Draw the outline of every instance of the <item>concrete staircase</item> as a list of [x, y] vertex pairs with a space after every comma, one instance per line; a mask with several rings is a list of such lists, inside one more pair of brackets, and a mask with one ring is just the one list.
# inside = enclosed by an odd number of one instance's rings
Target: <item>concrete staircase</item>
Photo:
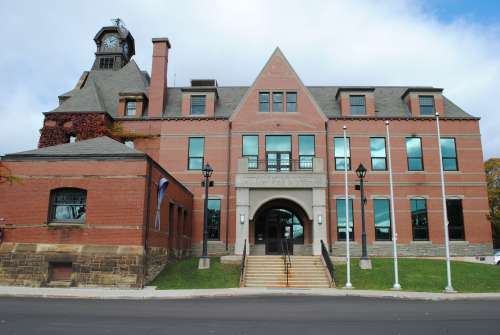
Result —
[[[287, 287], [285, 268], [282, 256], [247, 256], [247, 262], [243, 284], [247, 287]], [[326, 269], [321, 260], [320, 256], [291, 256], [291, 266], [289, 273], [288, 287], [305, 288], [326, 288], [330, 287], [330, 281]]]

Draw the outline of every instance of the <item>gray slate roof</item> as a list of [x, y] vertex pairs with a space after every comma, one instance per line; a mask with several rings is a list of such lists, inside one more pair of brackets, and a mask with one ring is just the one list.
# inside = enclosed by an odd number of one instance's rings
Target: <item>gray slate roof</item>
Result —
[[20, 152], [6, 155], [3, 160], [23, 158], [70, 158], [101, 157], [103, 158], [108, 157], [112, 158], [117, 157], [146, 157], [145, 153], [129, 147], [117, 141], [105, 136], [97, 138], [70, 143], [52, 146], [33, 150]]
[[90, 71], [84, 86], [80, 89], [74, 89], [62, 95], [69, 98], [63, 102], [55, 109], [49, 112], [106, 112], [112, 116], [116, 116], [120, 92], [126, 92], [143, 93], [148, 96], [149, 77], [146, 73], [140, 70], [133, 59], [129, 63], [119, 70], [94, 70]]

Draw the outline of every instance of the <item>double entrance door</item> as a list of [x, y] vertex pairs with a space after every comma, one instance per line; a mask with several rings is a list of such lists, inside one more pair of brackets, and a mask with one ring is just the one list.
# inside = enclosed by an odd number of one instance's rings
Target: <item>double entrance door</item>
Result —
[[265, 244], [266, 254], [271, 255], [277, 255], [282, 253], [282, 248], [288, 248], [288, 253], [293, 254], [293, 227], [292, 220], [290, 220], [290, 212], [279, 210], [281, 209], [269, 209], [264, 218], [265, 222]]
[[284, 151], [267, 151], [266, 154], [266, 165], [267, 171], [291, 171], [291, 153]]

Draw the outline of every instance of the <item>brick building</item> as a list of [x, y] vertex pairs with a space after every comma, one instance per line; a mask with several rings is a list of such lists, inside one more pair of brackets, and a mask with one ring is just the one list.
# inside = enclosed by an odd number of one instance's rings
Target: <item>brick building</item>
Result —
[[[367, 196], [366, 213], [368, 248], [371, 255], [391, 255], [391, 225], [389, 200], [386, 121], [390, 121], [392, 158], [399, 253], [405, 256], [444, 256], [444, 237], [438, 144], [442, 148], [446, 188], [446, 199], [452, 255], [483, 255], [492, 252], [491, 228], [487, 219], [488, 207], [478, 118], [467, 113], [443, 95], [443, 89], [433, 87], [333, 86], [305, 86], [280, 50], [275, 50], [251, 85], [245, 87], [219, 86], [215, 79], [192, 80], [189, 87], [169, 87], [167, 77], [170, 42], [165, 38], [154, 38], [151, 77], [132, 60], [135, 51], [133, 37], [124, 27], [113, 26], [102, 28], [94, 38], [97, 46], [96, 59], [91, 70], [83, 73], [75, 88], [59, 97], [60, 103], [55, 110], [46, 112], [39, 143], [40, 148], [102, 136], [110, 136], [147, 155], [156, 167], [165, 169], [193, 194], [191, 252], [199, 255], [203, 233], [203, 188], [200, 184], [202, 166], [209, 162], [214, 171], [209, 201], [209, 253], [214, 254], [241, 254], [246, 240], [250, 254], [271, 254], [279, 252], [279, 240], [287, 235], [294, 254], [319, 255], [321, 241], [325, 242], [334, 256], [345, 255], [344, 147], [343, 126], [347, 127], [350, 228], [354, 255], [360, 255], [361, 227], [360, 194], [354, 187], [358, 182], [354, 169], [361, 163], [368, 168], [365, 187]], [[440, 113], [441, 139], [436, 134], [435, 112]], [[46, 211], [49, 201], [45, 197], [35, 204]], [[7, 231], [5, 240], [22, 238]], [[4, 206], [0, 203], [0, 216], [6, 216]], [[108, 174], [122, 175], [119, 167]], [[102, 195], [114, 193], [103, 186]]]

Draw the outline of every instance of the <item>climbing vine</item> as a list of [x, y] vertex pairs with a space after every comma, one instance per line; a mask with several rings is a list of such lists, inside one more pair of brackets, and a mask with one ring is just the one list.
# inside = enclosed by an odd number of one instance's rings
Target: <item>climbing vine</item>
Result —
[[20, 178], [16, 176], [12, 175], [10, 169], [0, 162], [0, 184], [8, 182], [11, 183], [20, 181]]

